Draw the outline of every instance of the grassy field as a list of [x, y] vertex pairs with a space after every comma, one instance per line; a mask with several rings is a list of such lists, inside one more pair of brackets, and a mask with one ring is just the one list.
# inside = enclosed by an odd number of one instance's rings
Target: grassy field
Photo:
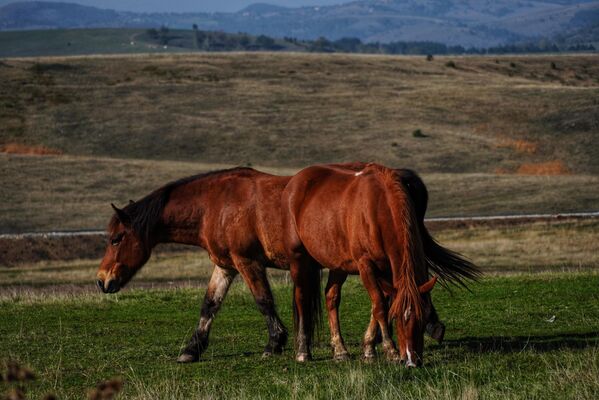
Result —
[[[494, 227], [483, 226], [461, 229], [446, 229], [433, 232], [434, 236], [445, 246], [464, 254], [481, 267], [487, 275], [502, 274], [575, 271], [580, 272], [594, 271], [599, 265], [599, 243], [597, 239], [599, 220], [582, 221], [561, 221]], [[64, 261], [50, 261], [22, 264], [14, 268], [0, 268], [0, 291], [5, 297], [32, 290], [39, 290], [56, 294], [67, 288], [77, 292], [89, 290], [100, 261], [99, 259]], [[131, 288], [162, 287], [187, 287], [207, 284], [211, 271], [211, 263], [206, 253], [195, 247], [188, 247], [189, 251], [173, 253], [164, 251], [164, 247], [159, 245], [148, 263], [131, 283]], [[288, 282], [287, 273], [271, 270], [271, 278]]]
[[[109, 203], [124, 204], [131, 199], [138, 199], [171, 180], [205, 171], [229, 167], [226, 165], [183, 162], [115, 159], [97, 157], [0, 155], [0, 168], [5, 172], [0, 179], [3, 188], [0, 194], [0, 233], [48, 230], [89, 229], [103, 229], [112, 213]], [[599, 177], [594, 175], [540, 176], [523, 176], [507, 174], [475, 173], [424, 173], [422, 176], [430, 191], [429, 217], [441, 216], [488, 215], [519, 213], [587, 211], [596, 209], [599, 202]], [[273, 173], [287, 175], [295, 173], [295, 168], [279, 168], [257, 167], [262, 170]]]
[[[429, 217], [596, 210], [599, 203], [599, 56], [437, 57], [428, 63], [424, 58], [306, 54], [239, 54], [180, 54], [0, 59], [0, 152], [0, 232], [102, 228], [110, 215], [109, 202], [124, 204], [173, 179], [203, 171], [248, 164], [273, 173], [290, 174], [309, 163], [363, 160], [420, 171], [430, 191]], [[442, 244], [464, 253], [483, 268], [487, 277], [470, 292], [435, 289], [433, 297], [448, 330], [445, 344], [427, 342], [426, 367], [413, 372], [381, 361], [369, 366], [359, 362], [360, 341], [369, 313], [368, 298], [355, 277], [348, 282], [342, 305], [342, 324], [354, 361], [338, 364], [329, 360], [328, 335], [323, 333], [314, 364], [296, 365], [289, 348], [283, 356], [263, 361], [260, 356], [267, 335], [246, 286], [236, 283], [215, 323], [210, 348], [202, 363], [180, 366], [173, 362], [195, 323], [210, 265], [206, 254], [195, 250], [173, 254], [158, 252], [126, 291], [114, 296], [99, 295], [91, 285], [99, 260], [53, 261], [0, 269], [0, 358], [14, 358], [32, 367], [40, 377], [28, 388], [33, 399], [51, 391], [63, 398], [80, 398], [100, 380], [123, 377], [125, 398], [464, 398], [595, 398], [599, 387], [598, 221], [588, 220], [435, 231]], [[290, 291], [288, 274], [274, 271], [271, 275], [280, 313], [290, 328]], [[0, 381], [0, 394], [9, 387]]]
[[126, 53], [170, 53], [182, 50], [176, 47], [165, 48], [139, 39], [144, 36], [145, 29], [107, 29], [63, 29], [20, 31], [10, 31], [0, 32], [0, 57], [46, 56], [57, 55], [107, 54]]
[[[429, 62], [422, 57], [361, 56], [351, 55], [240, 53], [214, 54], [110, 56], [3, 60], [0, 66], [0, 141], [50, 148], [67, 154], [121, 158], [180, 160], [215, 163], [300, 167], [311, 163], [368, 160], [414, 168], [422, 172], [534, 172], [551, 162], [556, 173], [597, 174], [599, 166], [596, 141], [599, 89], [599, 56], [469, 57], [451, 59], [456, 67], [446, 66], [450, 58], [439, 57]], [[420, 128], [422, 136], [412, 134]]]
[[[192, 365], [177, 365], [174, 360], [195, 324], [204, 288], [212, 268], [205, 253], [196, 251], [173, 254], [157, 252], [125, 291], [113, 296], [101, 295], [93, 285], [99, 260], [44, 262], [0, 270], [0, 358], [13, 358], [35, 370], [39, 378], [27, 387], [32, 399], [52, 391], [62, 399], [79, 398], [102, 380], [120, 376], [124, 381], [123, 398], [141, 399], [168, 398], [348, 398], [465, 399], [593, 398], [599, 387], [599, 286], [597, 235], [599, 221], [573, 221], [435, 231], [435, 236], [443, 245], [462, 252], [482, 267], [486, 274], [482, 282], [471, 286], [473, 291], [434, 289], [434, 301], [447, 327], [447, 340], [441, 345], [427, 341], [425, 367], [413, 372], [381, 360], [371, 365], [359, 361], [361, 335], [367, 323], [370, 303], [356, 276], [345, 285], [341, 314], [343, 331], [354, 359], [346, 363], [331, 362], [326, 329], [322, 332], [314, 364], [297, 365], [290, 347], [282, 357], [263, 360], [260, 353], [267, 336], [261, 318], [245, 285], [238, 279], [213, 326], [210, 348], [202, 362]], [[270, 276], [279, 310], [286, 324], [291, 327], [289, 274], [272, 270]], [[0, 393], [10, 385], [0, 383]]]
[[[102, 228], [108, 218], [108, 202], [122, 203], [139, 197], [170, 180], [209, 169], [238, 165], [252, 165], [271, 172], [289, 174], [306, 165], [319, 162], [374, 161], [395, 167], [413, 168], [422, 174], [432, 193], [428, 216], [491, 215], [506, 213], [592, 211], [599, 205], [599, 153], [595, 144], [599, 130], [599, 56], [593, 55], [474, 57], [436, 57], [432, 62], [420, 57], [275, 53], [215, 53], [68, 57], [13, 58], [0, 61], [0, 164], [4, 172], [0, 177], [0, 232], [16, 232], [55, 229]], [[1, 153], [46, 154], [39, 156], [21, 156]]]
[[[346, 363], [331, 362], [325, 333], [315, 353], [316, 361], [307, 365], [296, 365], [289, 349], [280, 357], [261, 359], [261, 347], [267, 338], [262, 320], [247, 289], [240, 284], [234, 287], [213, 327], [210, 349], [201, 363], [190, 365], [177, 365], [174, 360], [196, 321], [201, 293], [193, 289], [129, 291], [113, 296], [99, 294], [24, 296], [2, 301], [0, 309], [0, 354], [18, 360], [34, 369], [40, 378], [28, 388], [34, 398], [53, 391], [61, 398], [80, 398], [86, 390], [102, 380], [114, 377], [124, 378], [124, 397], [135, 399], [166, 398], [391, 398], [509, 398], [594, 398], [599, 387], [599, 298], [597, 292], [599, 277], [596, 273], [554, 273], [526, 277], [520, 276], [489, 278], [474, 286], [472, 292], [458, 291], [451, 295], [443, 289], [434, 289], [434, 300], [449, 330], [442, 346], [427, 341], [425, 367], [418, 370], [408, 370], [381, 360], [370, 366], [359, 361], [361, 335], [367, 323], [369, 304], [365, 292], [354, 278], [346, 284], [341, 312], [343, 328], [354, 360]], [[290, 326], [289, 286], [277, 282], [274, 290], [283, 319]]]

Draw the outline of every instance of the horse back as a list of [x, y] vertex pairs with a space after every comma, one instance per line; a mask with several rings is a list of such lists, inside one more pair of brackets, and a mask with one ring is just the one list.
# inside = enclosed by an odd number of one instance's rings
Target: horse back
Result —
[[252, 260], [269, 267], [288, 268], [282, 243], [282, 223], [280, 205], [280, 196], [289, 178], [272, 175], [247, 168], [227, 174], [223, 174], [187, 185], [184, 189], [188, 193], [181, 193], [181, 198], [190, 198], [198, 204], [202, 205], [197, 217], [202, 221], [199, 231], [200, 245], [207, 250], [213, 262], [223, 267], [233, 267], [233, 258]]
[[372, 168], [367, 165], [362, 168], [346, 168], [342, 165], [332, 166], [317, 166], [306, 168], [291, 178], [282, 194], [282, 201], [288, 248], [292, 250], [303, 248], [322, 265], [331, 269], [341, 269], [349, 273], [357, 273], [356, 261], [362, 254], [374, 259], [385, 259], [384, 243], [380, 233], [392, 219], [385, 201], [385, 190]]

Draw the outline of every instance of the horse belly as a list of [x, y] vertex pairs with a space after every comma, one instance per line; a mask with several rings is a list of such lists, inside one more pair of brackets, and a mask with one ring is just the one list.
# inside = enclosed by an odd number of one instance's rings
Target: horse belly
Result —
[[340, 218], [334, 213], [324, 213], [314, 209], [313, 213], [306, 209], [302, 216], [302, 219], [298, 226], [301, 241], [307, 252], [321, 265], [325, 268], [335, 270], [341, 270], [348, 273], [354, 274], [358, 272], [357, 266], [350, 250], [350, 240], [347, 239], [347, 234], [339, 222]]

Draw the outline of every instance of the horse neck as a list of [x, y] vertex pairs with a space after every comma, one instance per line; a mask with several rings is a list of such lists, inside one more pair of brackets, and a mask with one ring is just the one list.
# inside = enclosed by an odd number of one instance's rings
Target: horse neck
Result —
[[[159, 237], [161, 243], [176, 243], [202, 246], [200, 235], [200, 230], [203, 225], [204, 208], [202, 195], [194, 196], [192, 201], [183, 201], [183, 195], [185, 190], [177, 190], [173, 191], [162, 213]], [[191, 197], [185, 196], [186, 200]]]

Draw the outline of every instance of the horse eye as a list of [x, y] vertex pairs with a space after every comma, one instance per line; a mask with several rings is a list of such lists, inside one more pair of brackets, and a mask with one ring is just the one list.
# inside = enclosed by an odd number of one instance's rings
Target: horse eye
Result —
[[111, 239], [111, 245], [115, 246], [119, 244], [122, 240], [124, 235], [123, 233], [118, 234], [118, 235]]

